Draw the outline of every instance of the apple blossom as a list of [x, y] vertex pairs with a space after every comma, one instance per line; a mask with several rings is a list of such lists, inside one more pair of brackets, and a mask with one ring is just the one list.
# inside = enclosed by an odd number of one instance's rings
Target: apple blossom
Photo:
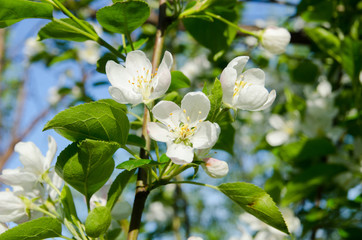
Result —
[[0, 223], [0, 234], [8, 230], [8, 228], [6, 224], [2, 223]]
[[221, 178], [227, 175], [229, 171], [229, 168], [227, 162], [223, 161], [213, 158], [206, 158], [202, 160], [206, 163], [201, 165], [205, 171], [210, 177], [217, 178]]
[[5, 192], [0, 192], [0, 222], [4, 223], [6, 222], [10, 222], [17, 221], [21, 219], [26, 216], [26, 210], [25, 212], [26, 207], [23, 201], [12, 192], [8, 191], [3, 191]]
[[262, 44], [264, 48], [273, 54], [280, 54], [284, 52], [285, 52], [286, 47], [289, 43], [291, 38], [291, 36], [288, 30], [284, 28], [274, 27], [268, 27], [263, 31], [261, 36], [262, 40]]
[[212, 123], [208, 121], [204, 121], [207, 117], [210, 110], [210, 101], [204, 93], [200, 92], [192, 92], [185, 95], [185, 96], [181, 102], [181, 107], [170, 101], [160, 101], [152, 110], [154, 117], [162, 123], [150, 122], [147, 127], [149, 135], [154, 140], [167, 143], [167, 150], [166, 155], [176, 164], [183, 164], [192, 162], [194, 155], [194, 149], [204, 149], [211, 148], [217, 141], [220, 131], [219, 127], [216, 123]]
[[194, 236], [192, 236], [187, 239], [188, 240], [203, 240], [203, 238]]
[[142, 51], [137, 50], [129, 53], [127, 55], [125, 63], [125, 67], [112, 61], [108, 61], [106, 65], [106, 74], [112, 86], [109, 87], [109, 92], [113, 99], [122, 104], [131, 104], [136, 105], [143, 102], [147, 103], [162, 96], [169, 88], [171, 81], [171, 75], [170, 71], [173, 61], [172, 55], [167, 50], [165, 53], [162, 61], [157, 72], [152, 73], [152, 65], [146, 56]]
[[223, 101], [226, 106], [233, 108], [254, 111], [264, 110], [270, 106], [274, 102], [276, 95], [275, 90], [272, 90], [269, 94], [267, 89], [264, 87], [265, 81], [265, 74], [260, 68], [252, 68], [242, 73], [244, 67], [250, 57], [244, 56], [240, 56], [233, 59], [221, 73], [220, 80], [223, 91]]
[[276, 114], [271, 115], [270, 119], [269, 117], [269, 122], [271, 126], [275, 129], [274, 131], [270, 132], [266, 135], [266, 141], [272, 146], [279, 146], [285, 143], [289, 140], [291, 136], [297, 132], [299, 128], [299, 114], [298, 112], [294, 112], [291, 119], [290, 119], [286, 121], [280, 116]]

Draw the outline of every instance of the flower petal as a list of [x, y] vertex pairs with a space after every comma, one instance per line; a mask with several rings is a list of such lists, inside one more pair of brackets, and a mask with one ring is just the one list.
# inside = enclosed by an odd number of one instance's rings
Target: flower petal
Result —
[[48, 150], [45, 157], [44, 167], [44, 171], [48, 170], [50, 166], [50, 165], [54, 158], [57, 150], [57, 145], [54, 138], [52, 136], [48, 136]]
[[1, 175], [0, 176], [0, 182], [1, 182], [7, 185], [12, 186], [18, 185], [21, 186], [21, 185], [30, 183], [33, 184], [37, 181], [39, 176], [38, 176], [31, 172], [24, 171], [24, 170], [20, 168], [15, 168], [17, 169], [5, 169], [3, 170]]
[[166, 155], [171, 159], [173, 163], [180, 165], [191, 163], [193, 160], [194, 155], [193, 148], [189, 146], [184, 145], [183, 143], [177, 144], [176, 144], [172, 142], [168, 142], [167, 145], [167, 150]]
[[247, 56], [241, 56], [234, 58], [227, 66], [227, 68], [234, 68], [236, 70], [237, 74], [238, 77], [242, 72], [246, 64], [249, 59], [249, 57]]
[[210, 110], [210, 102], [206, 95], [204, 93], [200, 92], [191, 92], [187, 94], [186, 94], [182, 100], [181, 103], [181, 108], [184, 113], [185, 119], [191, 126], [195, 126], [199, 121], [202, 121], [206, 119]]
[[248, 70], [243, 73], [244, 79], [244, 81], [251, 84], [260, 85], [264, 87], [265, 83], [265, 75], [264, 71], [258, 68], [253, 68]]
[[25, 206], [21, 199], [11, 192], [0, 192], [0, 222], [9, 222], [16, 221], [20, 219], [26, 215], [25, 210]]
[[126, 57], [126, 63], [125, 61], [126, 68], [135, 74], [138, 71], [143, 71], [143, 69], [144, 67], [147, 72], [147, 70], [152, 71], [152, 65], [151, 63], [145, 54], [145, 53], [139, 50], [134, 50], [136, 51], [129, 52]]
[[192, 137], [190, 137], [190, 140], [193, 145], [194, 149], [200, 149], [211, 148], [216, 142], [218, 138], [220, 131], [217, 124], [214, 124], [208, 121], [204, 122], [197, 124], [198, 129]]
[[170, 135], [171, 135], [170, 131], [168, 129], [165, 125], [159, 123], [151, 122], [147, 124], [147, 130], [150, 137], [155, 140], [161, 142], [168, 142], [172, 140], [173, 140]]
[[281, 116], [276, 114], [272, 114], [270, 118], [269, 119], [269, 124], [274, 128], [278, 130], [282, 129], [286, 124], [282, 117]]
[[41, 175], [44, 171], [43, 166], [44, 168], [44, 161], [45, 161], [44, 157], [38, 147], [32, 142], [20, 142], [15, 145], [15, 146], [14, 150], [20, 154], [19, 158], [21, 162], [26, 170], [34, 173], [37, 175]]
[[286, 142], [289, 138], [289, 134], [283, 131], [279, 130], [278, 131], [274, 131], [267, 134], [266, 137], [266, 141], [272, 146], [277, 146], [281, 145]]
[[110, 86], [108, 90], [113, 99], [118, 102], [124, 104], [131, 104], [135, 105], [141, 103], [142, 103], [143, 99], [141, 94], [138, 94], [130, 90], [123, 88], [116, 87]]
[[258, 109], [265, 104], [268, 99], [268, 93], [267, 89], [262, 86], [256, 85], [252, 85], [250, 86], [246, 86], [240, 90], [237, 98], [234, 98], [234, 106], [239, 109], [248, 110], [254, 111], [254, 110]]
[[201, 165], [205, 171], [208, 175], [214, 178], [221, 178], [227, 175], [229, 171], [229, 168], [227, 162], [223, 161], [213, 158], [207, 158], [202, 160], [206, 163]]
[[253, 110], [254, 111], [264, 110], [265, 109], [271, 106], [273, 103], [276, 97], [276, 92], [277, 91], [273, 90], [269, 93], [267, 101], [265, 102], [263, 106], [257, 109]]
[[221, 74], [220, 79], [221, 84], [223, 91], [223, 102], [229, 105], [232, 105], [233, 95], [234, 91], [235, 83], [237, 79], [237, 71], [233, 68], [226, 67]]
[[152, 112], [155, 118], [166, 125], [170, 125], [173, 127], [174, 124], [171, 117], [175, 112], [180, 111], [180, 107], [176, 104], [174, 102], [168, 101], [161, 101], [157, 104], [156, 104], [152, 110]]
[[164, 55], [163, 59], [159, 67], [159, 69], [157, 73], [157, 83], [154, 89], [154, 92], [152, 93], [150, 98], [153, 99], [160, 97], [164, 94], [165, 94], [169, 87], [171, 82], [171, 76], [170, 69], [172, 65], [173, 61], [173, 60], [172, 56], [170, 52], [166, 51]]
[[131, 79], [132, 79], [132, 75], [120, 64], [118, 64], [115, 62], [111, 60], [106, 62], [106, 74], [112, 86], [116, 87], [127, 88], [131, 88], [130, 83], [127, 81]]

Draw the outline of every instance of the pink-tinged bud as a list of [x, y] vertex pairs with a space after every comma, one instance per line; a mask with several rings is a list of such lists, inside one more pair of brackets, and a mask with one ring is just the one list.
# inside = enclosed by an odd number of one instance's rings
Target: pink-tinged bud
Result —
[[225, 161], [223, 161], [213, 158], [207, 158], [205, 159], [204, 160], [205, 164], [202, 164], [202, 166], [206, 173], [210, 176], [214, 178], [221, 178], [227, 175], [229, 170], [228, 165]]
[[265, 30], [262, 34], [262, 43], [263, 47], [271, 53], [274, 54], [280, 54], [284, 52], [285, 52], [286, 47], [289, 43], [291, 38], [291, 36], [287, 29], [283, 28], [275, 27], [269, 27], [265, 29]]

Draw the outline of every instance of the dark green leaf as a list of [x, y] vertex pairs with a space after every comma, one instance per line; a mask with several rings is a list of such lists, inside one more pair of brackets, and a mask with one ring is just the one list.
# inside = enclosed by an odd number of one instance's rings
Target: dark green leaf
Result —
[[94, 208], [89, 214], [85, 222], [85, 230], [88, 236], [95, 238], [99, 237], [100, 235], [105, 233], [109, 227], [112, 219], [110, 211], [107, 207], [103, 206], [99, 206], [99, 207]]
[[118, 175], [116, 179], [113, 182], [108, 192], [107, 201], [107, 202], [106, 206], [110, 209], [112, 209], [125, 188], [130, 179], [133, 175], [135, 171], [136, 170], [133, 170], [129, 171], [124, 171]]
[[72, 194], [70, 189], [66, 183], [63, 187], [60, 198], [61, 202], [62, 203], [64, 212], [67, 219], [71, 220], [74, 218], [78, 219], [77, 213], [76, 210], [74, 203]]
[[150, 167], [158, 165], [162, 164], [161, 163], [148, 159], [132, 159], [127, 161], [120, 163], [122, 164], [117, 165], [117, 167], [115, 168], [121, 169], [125, 169], [129, 171], [130, 171], [137, 168], [141, 167], [143, 168]]
[[130, 33], [142, 25], [148, 18], [150, 14], [150, 9], [147, 3], [143, 1], [130, 1], [126, 2], [117, 2], [110, 6], [102, 8], [98, 11], [96, 15], [99, 22], [103, 27], [109, 31], [117, 33], [128, 34]]
[[129, 128], [129, 123], [125, 112], [126, 110], [126, 106], [118, 103], [110, 99], [106, 99], [95, 102], [88, 103], [69, 108], [59, 113], [51, 120], [47, 123], [43, 130], [53, 129], [66, 138], [72, 141], [80, 141], [86, 139], [86, 138], [117, 142], [122, 145], [126, 144]]
[[332, 18], [333, 14], [333, 10], [334, 11], [336, 7], [334, 3], [336, 3], [334, 1], [326, 0], [321, 0], [317, 1], [313, 0], [302, 0], [298, 5], [297, 10], [299, 14], [305, 21], [316, 21], [321, 22], [328, 21]]
[[96, 70], [101, 73], [105, 73], [105, 67], [107, 62], [111, 60], [112, 60], [118, 63], [118, 59], [117, 58], [114, 54], [108, 52], [104, 54], [97, 62], [97, 66]]
[[219, 138], [217, 142], [214, 147], [214, 149], [218, 149], [223, 150], [231, 154], [232, 156], [234, 153], [234, 148], [233, 150], [235, 135], [235, 130], [232, 124], [233, 119], [230, 112], [228, 112], [230, 111], [224, 112], [218, 117], [217, 122], [219, 125], [220, 129], [220, 133]]
[[235, 183], [227, 183], [219, 185], [218, 189], [249, 213], [253, 215], [262, 221], [279, 230], [285, 233], [289, 234], [287, 226], [284, 220], [282, 215], [270, 196], [262, 189], [252, 184], [248, 183], [240, 182]]
[[[88, 36], [79, 32], [80, 31], [84, 32], [84, 30], [76, 23], [71, 19], [67, 18], [65, 19], [54, 20], [46, 25], [38, 31], [38, 36], [40, 40], [49, 39], [49, 38], [54, 39], [66, 40], [73, 41], [82, 42], [88, 40], [93, 40]], [[94, 28], [87, 22], [86, 21], [82, 21], [82, 22], [95, 32]]]
[[62, 151], [58, 157], [55, 168], [57, 173], [70, 185], [87, 197], [87, 200], [106, 183], [114, 169], [114, 161], [112, 157], [115, 151], [118, 149], [119, 145], [115, 143], [87, 139], [78, 144], [74, 143], [70, 145]]
[[337, 36], [325, 29], [320, 27], [315, 27], [317, 28], [306, 28], [304, 29], [306, 33], [321, 50], [337, 60], [339, 62], [341, 62], [340, 51], [340, 42]]
[[359, 42], [349, 37], [345, 37], [342, 43], [341, 49], [342, 65], [347, 74], [348, 74], [353, 81], [357, 82], [356, 86], [357, 84], [358, 86], [358, 80], [359, 76], [362, 66], [362, 43]]
[[23, 0], [0, 0], [0, 28], [6, 27], [27, 18], [35, 18], [52, 19], [52, 15], [53, 9], [52, 5], [47, 3], [42, 3]]
[[128, 137], [127, 141], [127, 145], [131, 145], [141, 147], [145, 147], [145, 142], [144, 138], [140, 137], [136, 135], [130, 134]]
[[311, 61], [309, 60], [303, 60], [292, 72], [293, 80], [297, 82], [306, 83], [315, 83], [317, 80], [318, 75], [319, 77], [319, 71], [318, 66]]
[[168, 92], [170, 92], [183, 88], [187, 88], [191, 86], [191, 82], [182, 72], [178, 71], [172, 71], [171, 74], [171, 81], [170, 88], [169, 86]]
[[37, 240], [41, 239], [57, 237], [61, 236], [62, 229], [61, 222], [57, 219], [46, 217], [40, 217], [42, 218], [35, 219], [21, 224], [15, 227], [8, 230], [0, 235], [0, 240]]

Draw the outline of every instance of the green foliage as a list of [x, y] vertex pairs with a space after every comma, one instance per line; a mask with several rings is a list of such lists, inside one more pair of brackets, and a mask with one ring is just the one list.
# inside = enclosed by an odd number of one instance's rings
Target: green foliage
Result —
[[359, 85], [358, 84], [358, 80], [359, 76], [362, 66], [362, 43], [354, 40], [353, 39], [349, 37], [345, 37], [342, 43], [341, 47], [341, 51], [342, 65], [347, 74], [349, 75], [352, 80], [352, 81], [356, 81], [355, 86]]
[[145, 142], [144, 138], [138, 136], [133, 134], [130, 134], [128, 137], [127, 141], [127, 145], [131, 145], [140, 147], [144, 147], [145, 146]]
[[129, 123], [126, 114], [126, 106], [118, 103], [113, 100], [107, 99], [80, 105], [67, 109], [59, 113], [51, 120], [46, 124], [43, 130], [53, 129], [64, 137], [72, 141], [80, 141], [87, 138], [107, 141], [116, 142], [122, 145], [126, 144], [129, 128]]
[[336, 36], [331, 32], [321, 27], [318, 27], [314, 28], [306, 28], [305, 31], [306, 33], [321, 50], [328, 54], [339, 62], [341, 62], [340, 51], [340, 42], [337, 36]]
[[61, 202], [63, 206], [64, 214], [65, 212], [65, 217], [70, 220], [74, 219], [78, 219], [78, 218], [76, 210], [74, 203], [72, 194], [70, 188], [65, 184], [63, 187], [60, 198]]
[[85, 230], [88, 236], [93, 237], [91, 238], [96, 238], [105, 233], [109, 227], [111, 223], [112, 218], [111, 217], [111, 213], [109, 209], [107, 207], [103, 206], [99, 206], [99, 207], [94, 208], [89, 214], [85, 222]]
[[252, 184], [248, 183], [240, 182], [234, 183], [225, 183], [218, 186], [218, 189], [231, 199], [246, 211], [256, 217], [262, 221], [279, 230], [285, 233], [289, 234], [288, 229], [282, 215], [275, 204], [271, 197], [262, 189]]
[[220, 133], [219, 138], [217, 142], [214, 147], [215, 149], [219, 149], [224, 150], [233, 156], [234, 152], [234, 145], [235, 133], [236, 133], [235, 129], [231, 123], [232, 123], [233, 119], [230, 112], [226, 111], [219, 115], [217, 122], [219, 125], [220, 129]]
[[55, 168], [57, 173], [70, 185], [83, 194], [88, 199], [105, 184], [111, 175], [114, 169], [114, 161], [112, 156], [119, 147], [119, 145], [115, 143], [86, 139], [78, 144], [74, 143], [70, 145], [62, 151], [58, 157]]
[[116, 179], [113, 182], [109, 190], [107, 198], [107, 202], [106, 206], [110, 209], [112, 209], [125, 188], [130, 179], [133, 175], [135, 172], [135, 170], [130, 170], [132, 171], [124, 171], [118, 175]]
[[311, 0], [302, 0], [298, 6], [297, 11], [305, 21], [312, 21], [321, 22], [328, 21], [332, 18], [334, 10], [335, 10], [335, 3], [334, 1], [326, 0], [321, 0], [317, 1]]
[[211, 89], [207, 87], [207, 86], [206, 82], [203, 89], [203, 93], [205, 93], [210, 101], [210, 111], [208, 117], [206, 118], [212, 122], [213, 122], [217, 120], [217, 117], [220, 112], [222, 104], [222, 98], [223, 94], [221, 85], [220, 81], [216, 78], [213, 85]]
[[171, 81], [170, 88], [169, 86], [168, 92], [172, 92], [173, 91], [184, 88], [188, 88], [191, 86], [191, 82], [182, 72], [178, 71], [171, 71]]
[[52, 5], [47, 3], [42, 3], [23, 0], [0, 0], [0, 28], [7, 27], [15, 23], [27, 18], [35, 18], [52, 19], [52, 15], [53, 9]]
[[[69, 18], [64, 18], [66, 19], [62, 19], [58, 20], [58, 19], [54, 20], [43, 27], [38, 33], [38, 38], [41, 40], [48, 39], [50, 38], [64, 40], [82, 42], [88, 40], [93, 40], [91, 36], [82, 30], [79, 25]], [[87, 22], [86, 21], [82, 21], [82, 23], [86, 25], [95, 32], [94, 28]]]
[[126, 2], [116, 2], [111, 6], [105, 7], [97, 11], [97, 19], [102, 26], [109, 31], [117, 33], [129, 34], [133, 31], [139, 27], [146, 21], [150, 14], [150, 10], [148, 4], [143, 1], [130, 1]]
[[294, 81], [302, 83], [314, 83], [316, 82], [319, 75], [319, 71], [318, 66], [311, 61], [309, 60], [305, 60], [301, 62], [300, 62], [296, 68], [292, 71], [292, 76]]
[[62, 226], [59, 220], [47, 217], [42, 217], [37, 219], [36, 219], [20, 224], [17, 226], [8, 230], [0, 235], [0, 240], [20, 240], [18, 239], [27, 240], [35, 240], [48, 238], [59, 237], [62, 231]]
[[118, 63], [118, 59], [117, 58], [114, 54], [108, 52], [104, 54], [97, 62], [97, 66], [96, 70], [101, 73], [106, 73], [105, 70], [106, 63], [111, 60], [112, 60]]
[[127, 169], [125, 170], [130, 171], [132, 170], [140, 167], [142, 168], [146, 168], [156, 166], [160, 164], [161, 163], [148, 159], [132, 159], [127, 161], [120, 163], [122, 164], [117, 165], [117, 167], [115, 168], [122, 169]]

